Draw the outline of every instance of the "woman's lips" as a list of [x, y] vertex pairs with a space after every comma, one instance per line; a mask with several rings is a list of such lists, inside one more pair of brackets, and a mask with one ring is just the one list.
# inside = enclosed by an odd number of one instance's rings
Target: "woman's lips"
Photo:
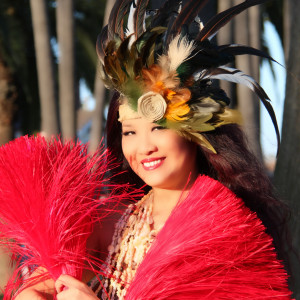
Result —
[[163, 157], [159, 158], [150, 158], [142, 160], [141, 162], [144, 169], [147, 170], [147, 171], [156, 169], [162, 165], [165, 158]]

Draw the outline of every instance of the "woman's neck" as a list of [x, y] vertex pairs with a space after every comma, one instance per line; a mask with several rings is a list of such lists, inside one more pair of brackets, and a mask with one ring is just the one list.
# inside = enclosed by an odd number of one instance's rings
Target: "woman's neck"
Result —
[[164, 224], [170, 215], [172, 211], [179, 202], [184, 200], [187, 196], [192, 185], [194, 180], [186, 186], [184, 190], [178, 189], [179, 190], [173, 189], [175, 190], [156, 188], [154, 186], [152, 196], [153, 206], [153, 210], [152, 215], [153, 213], [154, 227], [157, 229], [161, 228]]

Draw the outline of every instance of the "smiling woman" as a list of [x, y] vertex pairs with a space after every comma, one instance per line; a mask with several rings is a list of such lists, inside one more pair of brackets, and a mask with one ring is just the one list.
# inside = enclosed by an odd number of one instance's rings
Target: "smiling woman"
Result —
[[183, 190], [187, 183], [187, 179], [190, 175], [194, 180], [197, 176], [196, 153], [196, 144], [193, 143], [180, 136], [174, 131], [150, 122], [146, 119], [142, 118], [135, 118], [137, 119], [126, 120], [122, 122], [122, 144], [123, 154], [134, 172], [148, 185], [157, 188], [175, 190]]
[[[116, 178], [122, 182], [128, 182], [141, 187], [145, 185], [146, 196], [139, 202], [127, 210], [118, 225], [114, 237], [107, 262], [112, 268], [121, 271], [111, 273], [114, 279], [106, 279], [103, 284], [107, 286], [110, 299], [192, 299], [211, 296], [216, 299], [223, 297], [234, 299], [241, 297], [245, 299], [253, 299], [261, 297], [277, 297], [290, 300], [290, 294], [286, 285], [286, 274], [276, 257], [272, 244], [276, 246], [277, 254], [282, 257], [282, 241], [280, 237], [285, 206], [273, 196], [272, 187], [254, 155], [248, 150], [243, 133], [236, 124], [226, 125], [204, 135], [214, 148], [217, 154], [186, 139], [173, 130], [163, 127], [144, 118], [131, 117], [119, 123], [119, 98], [116, 94], [110, 105], [107, 128], [107, 143], [112, 152], [122, 162], [119, 171], [127, 170]], [[101, 299], [108, 299], [98, 283], [93, 282], [96, 292]], [[267, 289], [271, 277], [272, 290]], [[273, 242], [265, 232], [273, 236]], [[243, 199], [238, 199], [231, 191]], [[150, 186], [152, 190], [147, 194]]]
[[[266, 94], [256, 81], [238, 70], [223, 66], [232, 61], [235, 55], [250, 54], [267, 57], [261, 51], [244, 46], [234, 45], [217, 46], [210, 42], [217, 31], [237, 14], [250, 7], [264, 1], [248, 0], [215, 16], [204, 26], [196, 16], [207, 1], [191, 0], [182, 5], [182, 1], [168, 0], [158, 11], [146, 11], [149, 0], [117, 0], [110, 17], [108, 26], [103, 29], [97, 41], [97, 50], [100, 61], [101, 76], [108, 87], [116, 90], [109, 109], [106, 134], [107, 147], [120, 164], [118, 168], [112, 170], [112, 179], [118, 183], [129, 183], [144, 190], [144, 197], [136, 203], [127, 205], [116, 225], [109, 223], [112, 238], [107, 254], [104, 274], [94, 277], [89, 286], [69, 276], [62, 275], [55, 284], [58, 300], [115, 299], [291, 299], [291, 293], [287, 286], [287, 274], [279, 259], [283, 259], [284, 223], [288, 208], [274, 196], [272, 186], [256, 158], [249, 150], [243, 133], [239, 127], [239, 113], [228, 108], [230, 100], [222, 90], [211, 84], [214, 79], [228, 80], [245, 84], [257, 94], [269, 112], [277, 134], [278, 129], [274, 112]], [[20, 293], [18, 300], [28, 299]]]

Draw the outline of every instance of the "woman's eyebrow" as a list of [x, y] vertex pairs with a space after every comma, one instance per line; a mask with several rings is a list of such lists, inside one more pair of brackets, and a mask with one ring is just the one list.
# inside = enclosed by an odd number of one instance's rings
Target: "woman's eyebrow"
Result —
[[122, 124], [122, 128], [127, 127], [134, 127], [130, 124]]

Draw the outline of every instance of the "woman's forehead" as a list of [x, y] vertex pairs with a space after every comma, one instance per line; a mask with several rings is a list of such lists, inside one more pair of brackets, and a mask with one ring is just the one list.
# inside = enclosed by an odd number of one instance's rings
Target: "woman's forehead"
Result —
[[121, 122], [122, 126], [122, 127], [135, 126], [135, 125], [140, 126], [144, 126], [156, 124], [144, 118], [134, 118], [132, 119], [128, 119], [124, 120]]

